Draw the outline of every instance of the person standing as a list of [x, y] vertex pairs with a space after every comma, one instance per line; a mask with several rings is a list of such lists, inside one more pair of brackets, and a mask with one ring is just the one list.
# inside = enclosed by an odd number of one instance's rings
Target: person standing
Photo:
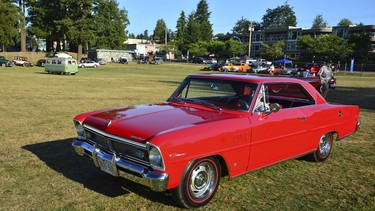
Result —
[[320, 78], [322, 89], [322, 93], [321, 93], [324, 98], [326, 98], [327, 95], [329, 90], [329, 84], [333, 76], [333, 73], [331, 67], [332, 63], [330, 61], [325, 64], [325, 65], [321, 67], [318, 73], [319, 78]]

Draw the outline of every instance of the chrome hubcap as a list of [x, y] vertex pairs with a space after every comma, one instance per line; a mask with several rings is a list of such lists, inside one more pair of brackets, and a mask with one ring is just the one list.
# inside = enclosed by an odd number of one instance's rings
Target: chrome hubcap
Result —
[[330, 151], [331, 147], [331, 141], [330, 134], [327, 134], [321, 137], [323, 138], [320, 139], [319, 148], [319, 153], [324, 157], [328, 155]]
[[215, 169], [212, 163], [206, 162], [204, 162], [200, 164], [194, 169], [193, 170], [190, 179], [189, 189], [190, 189], [191, 196], [197, 199], [201, 199], [206, 197], [212, 193], [214, 186], [216, 178], [215, 171]]

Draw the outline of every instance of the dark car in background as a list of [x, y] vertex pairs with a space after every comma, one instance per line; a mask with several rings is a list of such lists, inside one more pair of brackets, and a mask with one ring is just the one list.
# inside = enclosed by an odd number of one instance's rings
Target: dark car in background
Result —
[[204, 64], [208, 62], [202, 57], [195, 57], [192, 61], [193, 63]]
[[39, 59], [36, 64], [37, 66], [44, 67], [46, 63], [47, 60], [45, 59]]
[[9, 60], [5, 59], [5, 57], [1, 56], [0, 57], [0, 66], [5, 67], [9, 67], [13, 66], [13, 62]]

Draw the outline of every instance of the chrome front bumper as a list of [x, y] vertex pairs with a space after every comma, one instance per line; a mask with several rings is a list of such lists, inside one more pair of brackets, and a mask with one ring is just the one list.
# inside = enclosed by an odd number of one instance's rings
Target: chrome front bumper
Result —
[[72, 145], [77, 153], [81, 156], [86, 155], [92, 159], [96, 167], [100, 167], [104, 171], [114, 176], [119, 176], [125, 178], [129, 180], [149, 187], [154, 191], [161, 192], [167, 189], [169, 179], [168, 174], [162, 173], [164, 174], [157, 173], [144, 166], [138, 164], [133, 162], [124, 160], [116, 156], [103, 151], [88, 143], [75, 138], [72, 143]]

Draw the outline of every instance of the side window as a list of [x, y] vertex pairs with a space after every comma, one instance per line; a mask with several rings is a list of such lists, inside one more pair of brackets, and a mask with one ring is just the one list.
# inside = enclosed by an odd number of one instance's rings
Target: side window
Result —
[[266, 93], [265, 91], [265, 96], [268, 101], [268, 103], [277, 103], [282, 107], [280, 108], [284, 109], [299, 107], [306, 106], [315, 104], [315, 103], [313, 99], [307, 91], [300, 85], [296, 83], [270, 83], [264, 85], [265, 87]]

